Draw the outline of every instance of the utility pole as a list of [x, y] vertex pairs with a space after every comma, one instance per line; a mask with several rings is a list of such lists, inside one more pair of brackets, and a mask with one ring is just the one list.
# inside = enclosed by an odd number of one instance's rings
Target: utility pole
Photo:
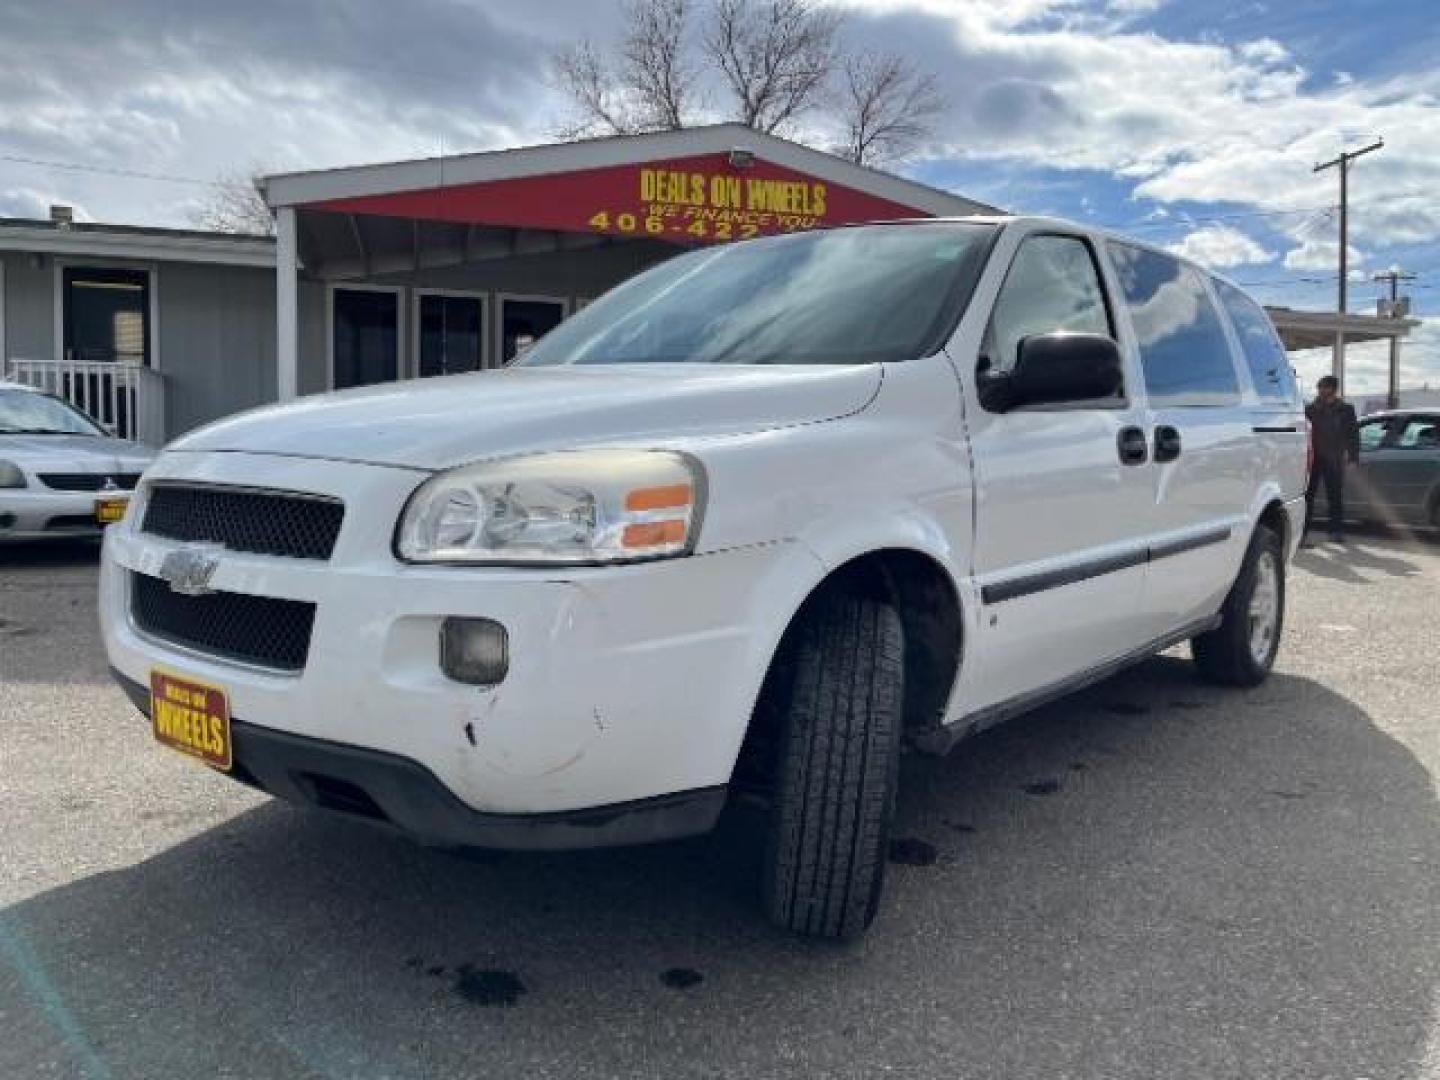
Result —
[[[1387, 396], [1387, 408], [1394, 409], [1399, 408], [1399, 338], [1393, 335], [1389, 338], [1389, 376]], [[1388, 271], [1374, 275], [1372, 280], [1389, 283], [1390, 317], [1398, 317], [1398, 285], [1400, 281], [1415, 280], [1416, 274], [1404, 271], [1397, 266]]]
[[[1348, 242], [1348, 172], [1351, 162], [1355, 159], [1383, 148], [1383, 139], [1355, 151], [1342, 152], [1338, 157], [1327, 162], [1317, 164], [1312, 171], [1316, 173], [1338, 166], [1340, 181], [1339, 224], [1339, 262], [1338, 311], [1342, 319], [1347, 312]], [[1337, 332], [1333, 362], [1334, 372], [1341, 382], [1341, 391], [1344, 392], [1344, 332]]]

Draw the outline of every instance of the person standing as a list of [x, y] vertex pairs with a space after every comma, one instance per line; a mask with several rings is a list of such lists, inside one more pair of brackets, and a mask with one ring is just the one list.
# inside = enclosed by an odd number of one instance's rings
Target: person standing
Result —
[[1359, 435], [1356, 415], [1353, 407], [1338, 395], [1339, 385], [1336, 376], [1328, 375], [1318, 379], [1316, 397], [1305, 407], [1310, 426], [1313, 462], [1306, 490], [1306, 507], [1305, 530], [1307, 535], [1313, 517], [1316, 492], [1320, 483], [1324, 483], [1329, 515], [1329, 534], [1332, 542], [1344, 543], [1343, 522], [1343, 493], [1346, 465], [1359, 463]]

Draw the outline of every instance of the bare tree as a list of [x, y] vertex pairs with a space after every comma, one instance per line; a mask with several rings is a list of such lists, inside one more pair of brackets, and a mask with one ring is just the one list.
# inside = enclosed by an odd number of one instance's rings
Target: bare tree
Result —
[[590, 41], [582, 41], [555, 54], [552, 60], [553, 81], [570, 99], [578, 115], [556, 127], [556, 134], [562, 138], [573, 139], [597, 134], [612, 135], [630, 134], [637, 130], [637, 122], [630, 114], [631, 110], [623, 100], [613, 71], [600, 57]]
[[594, 134], [629, 134], [642, 131], [673, 130], [688, 126], [699, 71], [689, 47], [690, 0], [632, 0], [625, 8], [626, 29], [616, 66], [612, 67], [602, 59], [591, 42], [586, 41], [559, 52], [552, 60], [554, 79], [576, 107], [579, 116], [559, 132], [568, 138]]
[[623, 53], [626, 76], [637, 93], [642, 111], [642, 122], [647, 130], [677, 130], [685, 127], [698, 74], [687, 50], [690, 13], [689, 0], [636, 0], [629, 7], [629, 30], [624, 43]]
[[781, 130], [820, 101], [838, 55], [837, 38], [842, 16], [837, 12], [818, 8], [811, 0], [716, 0], [712, 20], [704, 39], [705, 50], [719, 70], [734, 101], [734, 120], [770, 134]]
[[[768, 133], [788, 131], [808, 112], [820, 111], [843, 131], [844, 145], [838, 152], [861, 164], [899, 161], [920, 143], [945, 105], [933, 76], [919, 72], [901, 56], [871, 52], [847, 55], [841, 48], [842, 13], [815, 0], [628, 0], [624, 9], [624, 31], [612, 59], [584, 40], [553, 57], [554, 81], [575, 106], [576, 117], [556, 133], [569, 138], [680, 129], [708, 117], [729, 119]], [[707, 90], [722, 103], [712, 111], [704, 99]]]
[[933, 120], [944, 111], [946, 104], [933, 74], [919, 72], [900, 55], [866, 52], [846, 58], [838, 110], [845, 129], [845, 143], [837, 152], [857, 164], [874, 165], [902, 161], [930, 131]]
[[213, 183], [207, 196], [190, 209], [188, 216], [193, 223], [203, 229], [221, 232], [257, 235], [273, 235], [275, 230], [274, 217], [261, 195], [256, 182], [265, 170], [257, 167], [247, 171], [222, 174]]

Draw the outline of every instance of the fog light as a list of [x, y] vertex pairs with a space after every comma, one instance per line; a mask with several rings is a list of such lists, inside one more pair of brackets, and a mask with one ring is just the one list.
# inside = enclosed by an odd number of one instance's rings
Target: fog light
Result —
[[492, 620], [481, 618], [449, 617], [443, 620], [440, 636], [440, 661], [442, 670], [449, 678], [472, 685], [488, 686], [500, 683], [508, 672], [508, 634], [502, 625]]

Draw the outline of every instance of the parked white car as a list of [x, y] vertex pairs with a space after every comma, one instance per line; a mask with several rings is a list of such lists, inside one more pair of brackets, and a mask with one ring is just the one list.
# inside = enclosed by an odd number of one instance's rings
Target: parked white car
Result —
[[81, 412], [60, 399], [23, 385], [0, 381], [0, 541], [97, 536], [105, 525], [119, 519], [142, 473], [156, 455], [149, 448], [112, 436]]
[[709, 830], [731, 794], [757, 795], [771, 808], [762, 900], [774, 921], [807, 934], [849, 938], [868, 926], [879, 904], [901, 744], [942, 752], [963, 736], [1186, 640], [1205, 678], [1246, 687], [1265, 679], [1281, 639], [1286, 565], [1302, 526], [1307, 427], [1290, 370], [1265, 312], [1236, 288], [1166, 253], [1059, 221], [1007, 217], [875, 225], [769, 239], [685, 253], [622, 285], [546, 336], [510, 369], [316, 397], [223, 421], [174, 443], [145, 477], [132, 515], [106, 537], [101, 586], [104, 636], [112, 666], [162, 741], [277, 796], [387, 823], [435, 844], [551, 848], [657, 841]]

